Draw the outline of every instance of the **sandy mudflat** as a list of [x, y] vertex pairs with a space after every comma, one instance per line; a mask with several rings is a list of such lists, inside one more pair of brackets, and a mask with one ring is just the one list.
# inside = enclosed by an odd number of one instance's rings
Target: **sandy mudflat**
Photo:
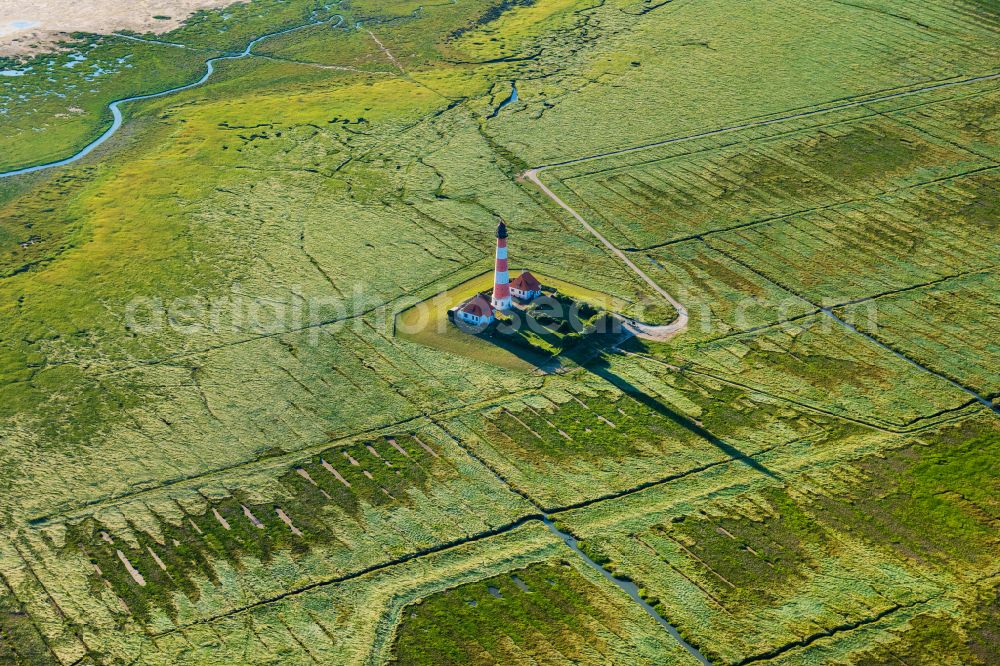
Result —
[[[140, 32], [166, 32], [178, 26], [197, 9], [221, 7], [236, 4], [235, 0], [0, 0], [0, 56], [29, 55], [53, 49], [55, 42], [76, 31], [105, 34], [125, 29]], [[156, 16], [171, 18], [158, 20]]]

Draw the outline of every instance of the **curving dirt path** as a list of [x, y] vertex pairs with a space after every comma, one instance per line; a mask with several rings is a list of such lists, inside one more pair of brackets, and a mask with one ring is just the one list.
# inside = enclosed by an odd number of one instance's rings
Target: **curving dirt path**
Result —
[[625, 253], [610, 242], [591, 225], [576, 211], [549, 189], [539, 178], [539, 171], [545, 167], [527, 170], [521, 177], [534, 183], [548, 197], [578, 220], [586, 229], [654, 290], [666, 300], [677, 311], [677, 318], [670, 325], [654, 326], [628, 319], [623, 319], [625, 328], [640, 338], [660, 342], [667, 341], [685, 330], [689, 320], [687, 309], [636, 265]]

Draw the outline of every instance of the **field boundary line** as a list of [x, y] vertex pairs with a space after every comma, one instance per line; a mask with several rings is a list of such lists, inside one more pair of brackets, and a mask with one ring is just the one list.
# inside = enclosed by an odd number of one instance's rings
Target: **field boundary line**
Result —
[[271, 333], [264, 333], [201, 348], [168, 355], [158, 358], [135, 361], [130, 365], [109, 369], [99, 373], [98, 376], [105, 377], [130, 372], [141, 368], [154, 366], [182, 359], [213, 353], [217, 351], [286, 335], [291, 335], [344, 322], [363, 318], [382, 309], [395, 310], [395, 304], [422, 291], [438, 282], [443, 281], [482, 262], [482, 258], [463, 265], [433, 280], [417, 286], [409, 293], [398, 294], [358, 312], [344, 315]]
[[[845, 308], [929, 287], [978, 274], [996, 270], [999, 266], [991, 265], [977, 268], [942, 277], [926, 282], [908, 286], [834, 304], [827, 307], [834, 309]], [[770, 329], [801, 320], [822, 313], [818, 307], [805, 313], [784, 319], [738, 331], [731, 332], [714, 338], [710, 338], [694, 343], [695, 347], [722, 342], [734, 338]]]
[[622, 498], [684, 478], [702, 473], [716, 467], [745, 461], [770, 452], [780, 447], [792, 445], [803, 440], [805, 438], [797, 438], [792, 440], [762, 448], [753, 453], [736, 456], [731, 456], [695, 467], [625, 489], [574, 503], [553, 508], [544, 508], [545, 514], [553, 515], [588, 507], [603, 502]]
[[762, 661], [767, 661], [793, 650], [806, 648], [819, 640], [832, 637], [842, 633], [853, 631], [862, 627], [877, 623], [899, 611], [925, 605], [941, 596], [935, 595], [930, 597], [910, 602], [905, 604], [895, 603], [888, 608], [872, 616], [853, 622], [847, 623], [817, 632], [799, 640], [782, 645], [767, 652], [745, 658], [734, 665], [741, 666]]
[[667, 631], [670, 636], [687, 652], [703, 666], [712, 666], [712, 664], [699, 649], [683, 637], [675, 626], [671, 623], [641, 595], [639, 586], [631, 579], [618, 577], [604, 566], [595, 561], [580, 548], [578, 539], [567, 530], [559, 527], [546, 515], [542, 522], [551, 533], [561, 539], [565, 545], [581, 559], [586, 565], [600, 573], [606, 580], [624, 592], [652, 618]]
[[997, 269], [997, 265], [991, 265], [980, 268], [972, 269], [935, 279], [927, 282], [909, 286], [839, 303], [828, 306], [831, 309], [844, 308], [916, 290], [923, 289], [954, 280], [958, 280], [973, 275], [981, 273], [987, 273]]
[[[37, 584], [43, 595], [44, 599], [57, 614], [63, 622], [67, 622], [67, 616], [51, 592], [38, 575], [32, 563], [23, 553], [15, 538], [6, 539], [14, 551], [33, 581]], [[53, 645], [53, 638], [41, 629], [37, 620], [33, 613], [27, 611], [25, 614], [36, 631], [51, 656], [55, 659], [55, 663], [63, 663]], [[9, 590], [13, 599], [26, 611], [28, 607], [24, 600], [20, 597], [6, 575], [0, 570], [0, 587], [4, 587]], [[84, 651], [90, 651], [81, 634], [74, 637]]]
[[872, 335], [861, 330], [837, 316], [831, 308], [818, 305], [808, 298], [785, 285], [767, 277], [748, 263], [738, 258], [732, 253], [713, 245], [708, 245], [761, 278], [769, 281], [801, 299], [812, 306], [818, 308], [820, 312], [848, 331], [859, 335], [878, 347], [888, 352], [912, 366], [949, 384], [953, 387], [971, 396], [994, 414], [1000, 417], [1000, 406], [995, 406], [989, 398], [966, 386], [940, 372], [936, 371], [888, 345]]
[[537, 387], [530, 388], [481, 401], [475, 401], [460, 405], [447, 407], [437, 411], [418, 414], [386, 424], [372, 426], [332, 439], [307, 445], [300, 449], [289, 451], [273, 457], [258, 456], [225, 466], [189, 476], [167, 480], [150, 487], [137, 489], [126, 493], [94, 499], [62, 511], [52, 511], [45, 515], [29, 519], [26, 523], [27, 527], [37, 528], [56, 520], [70, 520], [82, 514], [89, 515], [101, 506], [131, 500], [139, 496], [167, 489], [180, 484], [189, 483], [227, 473], [244, 466], [259, 464], [282, 464], [284, 460], [290, 465], [330, 447], [354, 445], [351, 440], [393, 429], [422, 420], [449, 433], [437, 423], [437, 419], [462, 413], [468, 410], [478, 410], [488, 408], [508, 399], [537, 392]]
[[[442, 543], [332, 578], [317, 581], [207, 617], [202, 618], [149, 635], [153, 640], [192, 627], [211, 623], [222, 619], [239, 615], [257, 608], [308, 592], [312, 590], [342, 583], [369, 575], [417, 559], [510, 532], [536, 520], [546, 526], [552, 521], [547, 516], [583, 507], [572, 505], [548, 511], [528, 513], [506, 524], [465, 537]], [[678, 475], [673, 475], [637, 489], [628, 489], [611, 496], [598, 498], [588, 501], [589, 505], [630, 496], [659, 485], [664, 485], [683, 476], [693, 476], [713, 468], [740, 462], [742, 458], [752, 458], [803, 440], [799, 439], [771, 446], [740, 458], [732, 457], [709, 464], [703, 469], [697, 469]]]
[[[986, 94], [990, 89], [979, 91], [964, 91], [958, 90], [950, 96], [924, 100], [916, 100], [910, 103], [898, 105], [886, 111], [862, 105], [853, 108], [864, 110], [868, 113], [854, 117], [834, 118], [807, 125], [778, 130], [771, 134], [750, 137], [744, 140], [734, 140], [729, 143], [714, 145], [707, 144], [685, 152], [657, 157], [650, 157], [621, 166], [612, 165], [602, 168], [588, 170], [582, 174], [568, 176], [564, 179], [560, 179], [564, 184], [572, 180], [627, 169], [643, 166], [662, 161], [672, 161], [701, 155], [742, 143], [750, 145], [788, 138], [795, 135], [882, 117], [912, 131], [923, 132], [935, 142], [943, 139], [925, 130], [919, 130], [890, 115], [937, 105]], [[996, 163], [993, 158], [979, 154], [967, 147], [956, 144], [965, 152], [969, 152], [980, 157], [991, 163]], [[782, 113], [786, 113], [796, 110], [792, 108]]]
[[646, 253], [674, 245], [703, 239], [707, 236], [719, 234], [760, 226], [786, 219], [858, 204], [864, 204], [902, 193], [931, 187], [952, 181], [975, 176], [1000, 169], [1000, 164], [991, 164], [955, 174], [940, 177], [923, 182], [886, 190], [872, 195], [845, 199], [831, 203], [779, 214], [757, 220], [740, 223], [732, 226], [708, 230], [640, 247], [635, 246], [623, 248], [624, 253]]
[[[633, 352], [618, 350], [618, 353], [628, 356], [633, 356], [662, 365], [671, 371], [683, 375], [697, 375], [771, 398], [816, 413], [843, 421], [863, 426], [883, 433], [902, 435], [914, 434], [942, 424], [971, 417], [973, 414], [957, 415], [942, 421], [921, 425], [914, 425], [919, 422], [964, 410], [979, 402], [971, 398], [961, 405], [931, 414], [920, 416], [905, 423], [899, 424], [886, 422], [880, 424], [839, 413], [777, 393], [770, 387], [764, 388], [742, 383], [728, 377], [710, 372], [689, 362], [682, 367], [672, 365], [657, 358]], [[804, 316], [815, 316], [821, 313], [818, 309]]]
[[872, 96], [870, 92], [846, 98], [847, 101], [805, 111], [752, 121], [665, 139], [637, 146], [603, 152], [588, 156], [550, 163], [535, 167], [530, 171], [538, 172], [646, 150], [676, 143], [748, 129], [776, 124], [799, 118], [804, 118], [893, 99], [902, 98], [936, 90], [1000, 79], [1000, 71], [987, 74], [959, 79], [955, 77], [896, 92]]
[[909, 122], [901, 111], [908, 111], [921, 106], [905, 107], [888, 111], [883, 111], [876, 109], [871, 109], [874, 114], [895, 125], [909, 131], [913, 132], [929, 143], [943, 144], [960, 151], [976, 156], [993, 163], [998, 162], [995, 158], [979, 152], [972, 147], [963, 145], [954, 140], [942, 135], [935, 133], [932, 129]]
[[547, 516], [582, 508], [604, 501], [616, 499], [706, 471], [714, 467], [734, 462], [746, 461], [769, 452], [779, 447], [791, 445], [804, 440], [802, 437], [764, 447], [754, 452], [737, 456], [730, 455], [722, 459], [707, 463], [633, 486], [569, 504], [554, 506], [541, 506], [527, 491], [523, 491], [490, 464], [469, 448], [459, 442], [452, 432], [444, 424], [431, 420], [440, 428], [461, 448], [472, 458], [491, 472], [513, 492], [521, 496]]
[[494, 477], [510, 490], [523, 498], [542, 513], [547, 513], [546, 509], [541, 506], [527, 491], [522, 490], [509, 480], [488, 461], [483, 458], [476, 453], [469, 447], [462, 443], [459, 438], [454, 435], [444, 422], [440, 422], [435, 419], [430, 420], [447, 435], [452, 441], [457, 446], [465, 452], [468, 456], [485, 469], [492, 473]]
[[863, 337], [872, 343], [885, 350], [915, 367], [941, 379], [958, 389], [970, 395], [996, 415], [1000, 417], [1000, 406], [995, 406], [988, 397], [983, 395], [946, 375], [930, 368], [913, 359], [872, 335], [843, 320], [829, 308], [820, 308], [823, 313], [845, 328]]
[[153, 640], [195, 626], [199, 626], [244, 613], [259, 607], [267, 605], [317, 589], [339, 584], [406, 563], [419, 558], [448, 550], [510, 532], [529, 523], [543, 520], [543, 515], [539, 513], [530, 513], [503, 525], [471, 535], [412, 552], [394, 559], [385, 561], [336, 577], [317, 581], [253, 602], [240, 606], [225, 612], [195, 620], [149, 635]]
[[[943, 416], [950, 413], [960, 412], [980, 401], [971, 398], [959, 405], [929, 414], [919, 416], [904, 423], [884, 422], [880, 424], [828, 410], [808, 403], [799, 401], [772, 391], [736, 381], [692, 366], [679, 369], [680, 374], [688, 373], [703, 376], [708, 378], [770, 397], [821, 414], [890, 434], [906, 435], [916, 433], [937, 426], [938, 422], [922, 425], [915, 425], [919, 422]], [[965, 418], [970, 415], [961, 415], [958, 419]]]
[[311, 444], [301, 449], [270, 457], [259, 456], [189, 476], [165, 480], [149, 487], [141, 488], [117, 495], [106, 496], [83, 502], [63, 511], [54, 511], [44, 515], [28, 519], [26, 525], [32, 528], [39, 528], [56, 521], [71, 520], [81, 515], [90, 515], [104, 505], [128, 501], [140, 496], [170, 488], [177, 485], [209, 478], [232, 471], [241, 467], [257, 464], [278, 463], [283, 460], [288, 460], [290, 465], [299, 459], [319, 452], [314, 449], [348, 445], [344, 441], [389, 429], [396, 428], [428, 417], [423, 414], [419, 414], [384, 425], [374, 426], [321, 443]]

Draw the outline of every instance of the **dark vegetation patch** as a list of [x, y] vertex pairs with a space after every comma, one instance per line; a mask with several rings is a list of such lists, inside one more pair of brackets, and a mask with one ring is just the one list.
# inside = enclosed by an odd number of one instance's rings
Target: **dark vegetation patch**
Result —
[[625, 652], [608, 640], [620, 632], [620, 617], [613, 604], [591, 583], [565, 562], [549, 562], [443, 591], [403, 610], [403, 619], [394, 645], [391, 663], [408, 666], [481, 663], [484, 656], [491, 655], [495, 663], [503, 663], [502, 655], [517, 656], [526, 661], [541, 660], [545, 663], [580, 663], [597, 653], [605, 664], [623, 663]]
[[810, 510], [821, 523], [855, 535], [919, 563], [951, 569], [959, 562], [970, 575], [995, 563], [996, 532], [1000, 519], [1000, 479], [993, 472], [1000, 449], [1000, 433], [992, 430], [959, 442], [943, 438], [928, 445], [915, 445], [877, 457], [866, 458], [856, 465], [851, 477], [856, 480], [838, 493], [820, 497]]
[[788, 411], [784, 406], [752, 399], [747, 391], [727, 384], [712, 392], [711, 401], [704, 401], [704, 411], [699, 419], [705, 429], [720, 436], [726, 437], [748, 429], [761, 429], [763, 425], [787, 420], [795, 429], [809, 429], [816, 425], [798, 413]]
[[78, 211], [67, 203], [77, 195], [90, 180], [86, 174], [58, 175], [34, 190], [32, 196], [22, 198], [14, 205], [0, 210], [0, 279], [4, 278], [55, 258], [62, 252], [74, 245], [75, 236], [80, 227], [80, 216]]
[[[242, 571], [245, 557], [267, 564], [281, 551], [300, 557], [316, 546], [335, 549], [347, 547], [337, 539], [337, 522], [346, 514], [358, 520], [365, 506], [389, 508], [393, 504], [412, 505], [411, 490], [427, 490], [431, 484], [449, 478], [454, 472], [444, 459], [430, 453], [416, 434], [329, 448], [310, 460], [293, 466], [280, 479], [282, 495], [269, 502], [255, 502], [239, 490], [222, 499], [207, 501], [204, 509], [194, 513], [177, 504], [180, 520], [155, 515], [157, 536], [130, 522], [129, 531], [137, 543], [116, 536], [113, 529], [90, 518], [68, 528], [65, 550], [84, 555], [95, 568], [90, 578], [92, 591], [97, 597], [107, 589], [119, 597], [134, 617], [148, 624], [155, 608], [161, 608], [175, 622], [177, 609], [172, 597], [179, 592], [194, 601], [200, 597], [199, 586], [204, 579], [220, 585], [214, 562], [223, 561]], [[145, 580], [141, 583], [130, 573], [119, 551]]]
[[701, 514], [683, 516], [668, 524], [654, 526], [648, 533], [637, 537], [665, 562], [670, 562], [665, 549], [671, 543], [689, 555], [693, 573], [700, 585], [707, 588], [724, 603], [749, 604], [764, 606], [775, 605], [805, 581], [805, 572], [815, 562], [812, 553], [825, 551], [830, 539], [792, 499], [785, 490], [775, 488], [764, 492], [764, 499], [772, 513], [757, 521], [739, 515], [713, 519]]
[[[922, 160], [921, 144], [887, 126], [855, 126], [847, 134], [840, 136], [821, 134], [793, 150], [792, 154], [811, 165], [822, 168], [823, 172], [843, 183], [854, 184], [887, 177], [895, 172], [912, 167]], [[789, 172], [786, 166], [782, 171]]]
[[606, 394], [593, 397], [582, 395], [549, 410], [530, 407], [516, 412], [504, 409], [489, 416], [484, 429], [486, 436], [497, 444], [500, 449], [526, 460], [542, 458], [554, 461], [583, 460], [598, 463], [610, 457], [619, 459], [645, 451], [657, 450], [666, 442], [689, 441], [697, 438], [692, 433], [630, 396], [612, 397]]
[[58, 663], [48, 649], [44, 640], [23, 606], [16, 598], [1, 576], [0, 579], [0, 664], [42, 666]]
[[468, 32], [497, 20], [506, 12], [519, 7], [525, 7], [532, 6], [536, 0], [500, 0], [502, 1], [490, 7], [476, 19], [466, 26], [461, 27], [456, 29], [450, 33], [449, 38], [454, 39], [459, 37]]
[[753, 346], [745, 359], [752, 366], [765, 366], [814, 386], [832, 388], [842, 386], [844, 382], [852, 379], [856, 382], [862, 379], [884, 376], [887, 381], [887, 373], [876, 365], [862, 362], [856, 359], [846, 359], [817, 354], [792, 354], [787, 351], [774, 351]]
[[977, 183], [972, 198], [960, 209], [959, 214], [971, 228], [984, 227], [987, 232], [994, 232], [1000, 229], [1000, 198], [997, 194], [998, 179], [985, 179]]
[[962, 0], [962, 4], [968, 5], [979, 11], [984, 17], [996, 21], [1000, 20], [1000, 0]]
[[[593, 535], [580, 547], [614, 573], [634, 576], [645, 598], [718, 662], [735, 663], [748, 656], [764, 654], [765, 645], [782, 652], [806, 634], [818, 636], [858, 626], [946, 593], [954, 598], [981, 597], [975, 608], [954, 612], [936, 608], [913, 621], [898, 645], [889, 645], [889, 651], [876, 649], [864, 663], [950, 664], [940, 655], [973, 655], [954, 663], [995, 663], [996, 590], [988, 588], [995, 573], [996, 531], [1000, 509], [994, 461], [1000, 436], [993, 420], [986, 416], [926, 434], [906, 447], [869, 456], [825, 472], [810, 473], [784, 487], [769, 487], [749, 496], [735, 487], [718, 493], [710, 508], [678, 506], [684, 513], [616, 538]], [[691, 601], [675, 590], [689, 582], [698, 601]], [[967, 581], [968, 586], [938, 585], [941, 580]], [[886, 659], [897, 651], [914, 659]], [[917, 593], [922, 580], [932, 585]]]
[[891, 632], [895, 640], [882, 644], [853, 658], [856, 666], [879, 666], [893, 663], [914, 666], [934, 666], [945, 663], [960, 663], [967, 666], [986, 666], [1000, 663], [1000, 642], [997, 631], [1000, 626], [1000, 597], [995, 589], [984, 593], [982, 597], [966, 607], [964, 615], [965, 622], [943, 614], [922, 614], [911, 620], [903, 630]]
[[[782, 433], [787, 437], [823, 434], [821, 440], [828, 446], [862, 431], [862, 427], [814, 413], [806, 413], [793, 408], [786, 403], [768, 399], [752, 390], [726, 383], [719, 383], [694, 373], [681, 376], [661, 364], [647, 364], [644, 369], [671, 387], [700, 408], [698, 423], [707, 431], [724, 440], [762, 441], [771, 444], [781, 441]], [[639, 341], [631, 346], [623, 345], [623, 349], [638, 353], [661, 352], [660, 345], [652, 351]]]

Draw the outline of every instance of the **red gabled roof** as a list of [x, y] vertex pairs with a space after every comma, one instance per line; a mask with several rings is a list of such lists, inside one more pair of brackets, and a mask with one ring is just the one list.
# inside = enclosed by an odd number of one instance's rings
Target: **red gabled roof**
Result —
[[540, 290], [541, 286], [538, 280], [528, 271], [524, 271], [516, 278], [511, 283], [511, 287], [520, 291], [528, 292]]
[[482, 294], [478, 294], [466, 302], [459, 308], [459, 311], [483, 317], [488, 317], [493, 316], [494, 310], [489, 301]]

